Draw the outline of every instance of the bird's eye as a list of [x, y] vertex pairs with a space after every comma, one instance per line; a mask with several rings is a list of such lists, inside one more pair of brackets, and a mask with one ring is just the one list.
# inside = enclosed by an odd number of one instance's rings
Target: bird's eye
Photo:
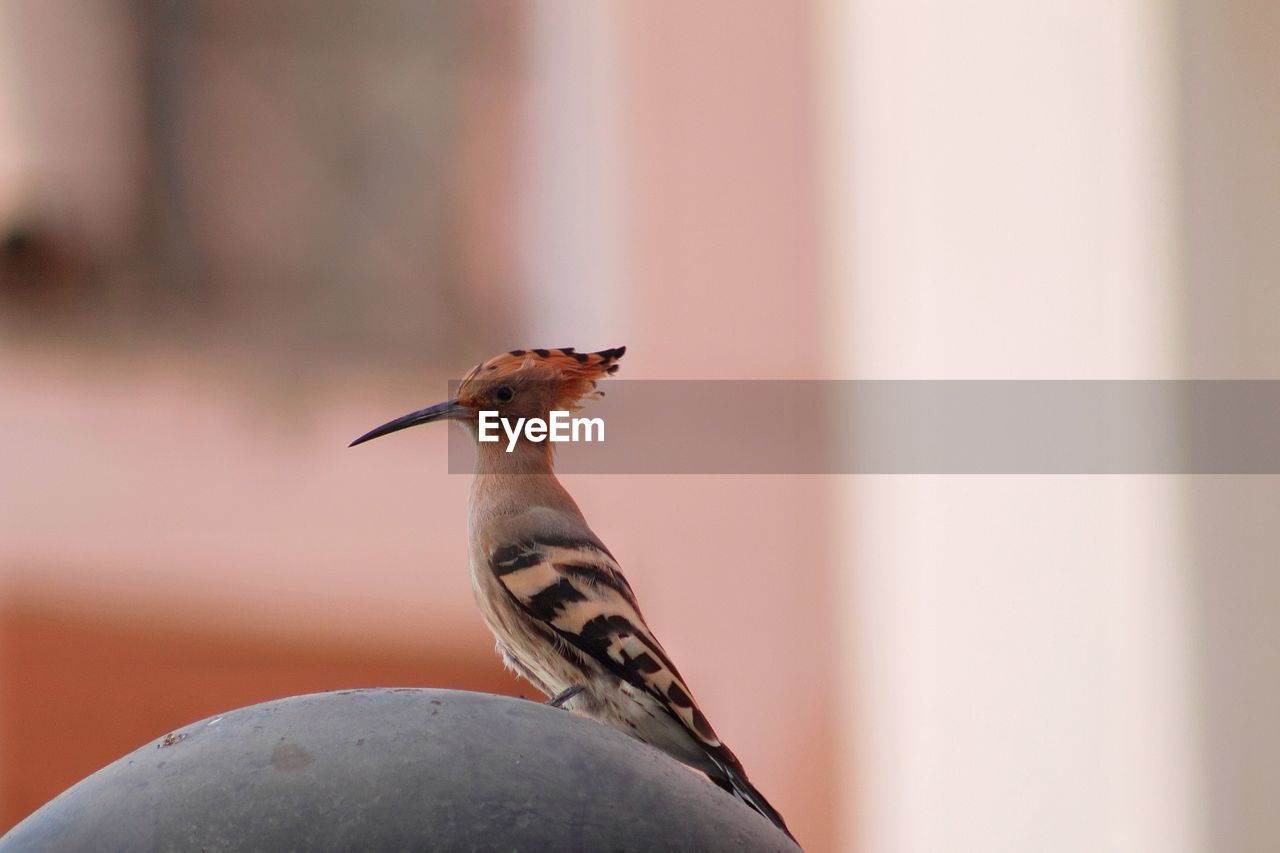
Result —
[[514, 392], [512, 388], [508, 386], [501, 386], [494, 391], [494, 398], [501, 402], [508, 402], [512, 400], [514, 396]]

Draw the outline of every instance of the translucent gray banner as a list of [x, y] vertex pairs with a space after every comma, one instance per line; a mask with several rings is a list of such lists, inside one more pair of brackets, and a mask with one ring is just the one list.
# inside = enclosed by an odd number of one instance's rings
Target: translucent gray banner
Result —
[[[695, 474], [1280, 474], [1280, 381], [899, 381], [611, 380], [600, 385], [608, 396], [587, 406], [579, 415], [604, 421], [604, 441], [557, 443], [557, 469], [561, 473]], [[469, 474], [475, 453], [469, 432], [452, 429], [448, 470]]]

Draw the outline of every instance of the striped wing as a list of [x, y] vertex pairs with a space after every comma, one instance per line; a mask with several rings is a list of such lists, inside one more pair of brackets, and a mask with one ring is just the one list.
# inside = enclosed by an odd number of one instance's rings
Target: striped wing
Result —
[[632, 591], [611, 554], [597, 541], [541, 538], [499, 548], [490, 555], [490, 567], [508, 593], [526, 613], [553, 629], [559, 637], [616, 675], [655, 698], [705, 746], [714, 750], [723, 746], [697, 705], [672, 662], [645, 624]]

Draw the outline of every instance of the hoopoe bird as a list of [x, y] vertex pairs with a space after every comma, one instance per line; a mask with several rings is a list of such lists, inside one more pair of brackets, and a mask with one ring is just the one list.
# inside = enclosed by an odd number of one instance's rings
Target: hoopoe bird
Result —
[[[552, 444], [521, 438], [510, 448], [506, 442], [477, 442], [469, 515], [469, 565], [475, 599], [506, 665], [551, 699], [549, 705], [566, 708], [623, 731], [697, 769], [791, 835], [781, 815], [750, 782], [740, 761], [715, 733], [672, 661], [647, 626], [632, 589], [612, 554], [590, 528], [576, 503], [554, 474]], [[409, 427], [441, 420], [461, 421], [477, 439], [480, 412], [497, 412], [502, 419], [549, 418], [551, 411], [578, 412], [586, 401], [600, 397], [596, 381], [617, 372], [625, 346], [592, 353], [577, 353], [573, 348], [516, 350], [490, 358], [466, 373], [454, 399], [399, 417], [360, 436], [351, 446]]]

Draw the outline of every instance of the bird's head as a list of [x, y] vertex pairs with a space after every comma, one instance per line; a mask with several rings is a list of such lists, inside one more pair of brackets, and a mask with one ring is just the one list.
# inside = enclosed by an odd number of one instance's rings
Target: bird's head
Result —
[[403, 416], [373, 429], [352, 442], [351, 446], [409, 427], [440, 420], [458, 420], [475, 429], [480, 411], [496, 411], [503, 419], [546, 418], [554, 410], [578, 411], [586, 402], [599, 396], [597, 381], [615, 373], [626, 348], [618, 347], [591, 353], [578, 353], [572, 348], [515, 350], [492, 357], [470, 370], [462, 380], [455, 398]]

